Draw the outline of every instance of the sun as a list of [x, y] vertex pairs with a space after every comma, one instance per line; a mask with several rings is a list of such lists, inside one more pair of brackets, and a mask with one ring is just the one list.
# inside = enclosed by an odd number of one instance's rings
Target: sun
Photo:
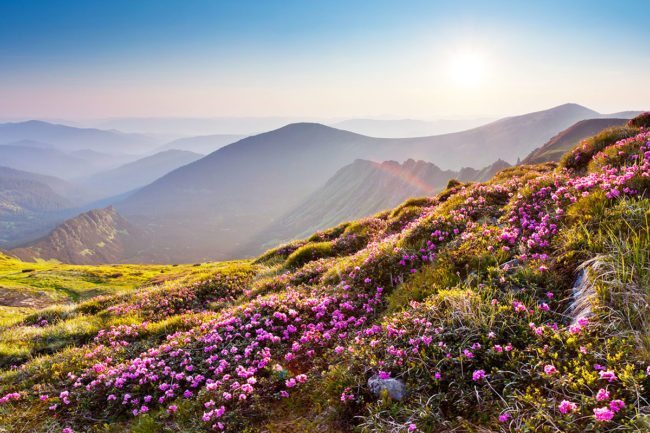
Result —
[[470, 89], [476, 89], [482, 84], [485, 73], [485, 58], [482, 53], [470, 50], [462, 50], [451, 55], [449, 61], [449, 73], [452, 80], [460, 87]]

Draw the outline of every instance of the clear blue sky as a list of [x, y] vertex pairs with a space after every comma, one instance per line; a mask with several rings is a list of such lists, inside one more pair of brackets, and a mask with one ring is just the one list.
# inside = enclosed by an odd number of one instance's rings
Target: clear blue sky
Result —
[[338, 117], [391, 115], [430, 118], [449, 115], [492, 116], [535, 110], [570, 101], [588, 105], [603, 112], [648, 107], [650, 100], [650, 1], [352, 1], [280, 1], [108, 0], [62, 1], [0, 0], [0, 116], [7, 117], [199, 116], [281, 115]]

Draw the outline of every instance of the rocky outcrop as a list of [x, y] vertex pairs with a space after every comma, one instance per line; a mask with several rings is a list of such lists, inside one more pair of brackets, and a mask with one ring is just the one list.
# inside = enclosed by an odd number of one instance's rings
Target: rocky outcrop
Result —
[[406, 385], [401, 380], [393, 378], [381, 378], [377, 375], [373, 375], [368, 381], [369, 390], [376, 396], [380, 396], [385, 392], [388, 396], [394, 400], [400, 401], [405, 397], [407, 392]]

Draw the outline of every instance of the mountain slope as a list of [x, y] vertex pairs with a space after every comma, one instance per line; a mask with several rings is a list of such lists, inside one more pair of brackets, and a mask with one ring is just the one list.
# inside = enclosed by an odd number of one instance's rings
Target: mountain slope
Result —
[[64, 222], [43, 238], [27, 245], [10, 250], [10, 254], [23, 260], [32, 261], [39, 259], [49, 260], [54, 259], [65, 263], [80, 264], [89, 264], [112, 263], [123, 261], [124, 257], [128, 257], [132, 244], [137, 243], [140, 232], [119, 215], [113, 207], [88, 211]]
[[113, 196], [139, 188], [152, 182], [162, 176], [177, 168], [197, 160], [204, 155], [180, 150], [167, 150], [134, 161], [113, 169], [95, 174], [78, 180], [78, 183], [83, 184], [86, 189], [93, 192], [93, 197], [98, 198]]
[[0, 166], [0, 175], [6, 178], [16, 178], [28, 180], [41, 183], [49, 187], [54, 193], [63, 197], [68, 201], [75, 205], [78, 205], [86, 201], [88, 196], [86, 191], [82, 189], [78, 186], [68, 181], [57, 177], [44, 175], [15, 169], [8, 167], [4, 167]]
[[486, 181], [499, 171], [508, 167], [507, 163], [499, 161], [482, 170], [466, 168], [459, 171], [443, 170], [431, 163], [410, 159], [401, 164], [394, 161], [388, 161], [380, 163], [364, 160], [357, 160], [341, 169], [321, 187], [313, 193], [297, 206], [260, 231], [247, 246], [239, 251], [242, 256], [257, 254], [273, 245], [293, 239], [303, 238], [316, 231], [331, 227], [343, 222], [369, 216], [383, 210], [392, 208], [410, 197], [429, 196], [444, 189], [450, 179], [458, 179], [462, 181]]
[[83, 174], [87, 174], [93, 169], [87, 165], [84, 159], [70, 155], [55, 149], [38, 147], [30, 147], [22, 145], [0, 145], [0, 160], [2, 165], [20, 170], [52, 176], [57, 176], [68, 178]]
[[434, 162], [441, 167], [450, 168], [459, 168], [463, 166], [483, 167], [500, 158], [512, 163], [519, 157], [523, 157], [553, 136], [578, 121], [599, 116], [597, 112], [576, 104], [565, 104], [551, 109], [505, 118], [471, 130], [439, 136], [401, 140], [401, 145], [409, 150], [411, 156]]
[[50, 144], [61, 150], [70, 151], [74, 150], [87, 149], [111, 153], [135, 153], [147, 151], [157, 144], [151, 138], [138, 134], [128, 134], [112, 130], [112, 131], [89, 128], [78, 128], [40, 121], [33, 120], [31, 121], [0, 124], [0, 144], [23, 140], [30, 140], [39, 141]]
[[67, 217], [80, 213], [74, 209], [87, 201], [89, 196], [86, 191], [73, 184], [58, 178], [22, 171], [0, 166], [0, 247], [11, 247], [43, 236]]
[[0, 219], [9, 216], [13, 217], [33, 213], [52, 212], [72, 207], [72, 202], [60, 194], [72, 190], [72, 186], [59, 179], [35, 174], [0, 166]]
[[157, 148], [157, 151], [164, 151], [174, 149], [189, 151], [204, 154], [208, 154], [213, 152], [226, 145], [233, 143], [242, 139], [246, 136], [243, 135], [221, 134], [212, 134], [214, 135], [209, 135], [183, 138], [172, 141]]
[[521, 163], [532, 164], [550, 161], [559, 161], [563, 154], [570, 150], [583, 139], [589, 137], [606, 128], [613, 126], [623, 126], [628, 120], [620, 118], [600, 118], [598, 119], [589, 119], [580, 121], [556, 135], [543, 145], [529, 154]]
[[375, 143], [374, 139], [316, 124], [295, 124], [267, 133], [247, 138], [223, 148], [195, 162], [175, 170], [137, 192], [122, 202], [115, 204], [119, 211], [134, 224], [164, 230], [168, 235], [167, 239], [156, 239], [151, 253], [158, 257], [164, 250], [172, 254], [173, 261], [192, 261], [213, 257], [228, 257], [248, 236], [246, 229], [260, 228], [264, 224], [292, 207], [314, 190], [339, 168], [355, 159], [359, 153], [366, 153]]
[[[649, 351], [650, 279], [650, 131], [637, 128], [632, 137], [591, 140], [564, 156], [561, 162], [519, 166], [501, 171], [490, 182], [452, 186], [434, 197], [407, 202], [389, 212], [343, 224], [273, 249], [253, 260], [179, 267], [74, 267], [40, 263], [32, 266], [0, 257], [0, 302], [6, 302], [4, 285], [22, 284], [31, 294], [56, 278], [58, 290], [69, 294], [76, 285], [96, 282], [99, 297], [77, 301], [72, 295], [45, 309], [32, 308], [0, 323], [0, 428], [13, 432], [182, 432], [516, 432], [647, 432], [650, 403]], [[144, 285], [110, 294], [104, 291], [108, 281], [134, 281]]]
[[28, 141], [0, 145], [0, 163], [5, 166], [21, 170], [68, 179], [72, 179], [83, 176], [87, 176], [94, 173], [111, 168], [133, 159], [133, 157], [126, 155], [110, 155], [87, 150], [70, 152], [64, 152], [50, 146], [43, 146], [39, 143]]
[[410, 119], [384, 120], [380, 119], [349, 119], [329, 125], [336, 128], [342, 129], [368, 136], [390, 138], [418, 137], [443, 134], [455, 132], [477, 127], [490, 122], [484, 119], [467, 119], [426, 121]]
[[170, 173], [116, 205], [120, 212], [134, 224], [163, 230], [169, 235], [167, 240], [157, 238], [151, 252], [159, 260], [158, 252], [167, 251], [177, 261], [191, 261], [204, 259], [233, 257], [234, 252], [250, 240], [250, 234], [259, 230], [272, 220], [292, 209], [324, 183], [339, 169], [356, 159], [384, 160], [413, 158], [430, 161], [443, 168], [486, 166], [499, 158], [512, 161], [518, 155], [524, 155], [545, 142], [556, 133], [583, 118], [597, 116], [596, 112], [574, 104], [567, 104], [553, 109], [505, 119], [464, 132], [439, 136], [402, 139], [387, 139], [373, 138], [316, 124], [292, 124], [274, 131], [246, 138], [222, 148], [204, 158]]

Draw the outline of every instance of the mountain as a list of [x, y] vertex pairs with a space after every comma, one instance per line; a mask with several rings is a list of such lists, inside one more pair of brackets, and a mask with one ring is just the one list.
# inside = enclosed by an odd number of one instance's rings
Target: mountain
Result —
[[29, 141], [20, 141], [0, 146], [0, 163], [5, 166], [21, 170], [67, 179], [71, 179], [92, 174], [110, 168], [130, 160], [132, 157], [124, 155], [111, 155], [90, 151], [76, 151], [68, 153], [49, 146], [45, 146]]
[[74, 188], [60, 179], [44, 176], [0, 166], [0, 220], [4, 217], [46, 212], [56, 211], [72, 207], [72, 202], [61, 194]]
[[203, 156], [193, 152], [178, 150], [167, 150], [142, 158], [119, 167], [76, 180], [86, 189], [92, 192], [94, 198], [102, 198], [117, 195], [137, 189], [152, 182], [160, 177], [177, 168], [197, 160]]
[[167, 232], [167, 239], [155, 238], [152, 248], [153, 259], [171, 258], [175, 261], [192, 261], [204, 259], [233, 257], [235, 251], [247, 244], [252, 234], [298, 205], [344, 166], [359, 158], [378, 161], [409, 158], [431, 161], [443, 169], [486, 166], [498, 158], [511, 162], [519, 155], [525, 155], [568, 126], [583, 118], [598, 115], [591, 110], [572, 103], [548, 110], [505, 119], [468, 131], [438, 136], [401, 139], [373, 138], [312, 123], [293, 124], [273, 131], [246, 138], [224, 147], [201, 159], [171, 172], [122, 201], [115, 204], [120, 213], [136, 225]]
[[603, 118], [615, 118], [628, 119], [628, 120], [638, 116], [641, 114], [645, 112], [646, 111], [640, 110], [628, 110], [630, 111], [625, 111], [613, 113], [603, 114], [600, 116]]
[[64, 222], [43, 238], [21, 247], [10, 250], [10, 254], [23, 260], [32, 261], [40, 259], [48, 260], [53, 259], [66, 263], [85, 264], [113, 263], [123, 261], [132, 249], [132, 245], [138, 242], [140, 232], [119, 215], [113, 207], [92, 210], [79, 215]]
[[550, 161], [559, 161], [562, 155], [572, 148], [585, 138], [589, 137], [606, 128], [613, 126], [622, 126], [628, 121], [623, 118], [599, 118], [597, 119], [589, 119], [578, 122], [551, 138], [547, 143], [530, 153], [522, 162], [525, 164], [533, 164]]
[[153, 139], [141, 134], [124, 133], [114, 130], [103, 130], [91, 128], [78, 128], [34, 120], [30, 121], [0, 124], [0, 144], [13, 142], [21, 140], [33, 140], [48, 143], [61, 150], [69, 151], [87, 149], [109, 153], [140, 153], [145, 152], [155, 147], [156, 143]]
[[621, 147], [613, 135], [574, 149], [559, 164], [523, 165], [504, 170], [486, 183], [452, 184], [439, 194], [405, 202], [392, 210], [317, 232], [305, 239], [278, 246], [253, 259], [176, 266], [144, 265], [77, 266], [46, 262], [26, 263], [0, 254], [0, 349], [0, 429], [8, 432], [59, 433], [231, 432], [416, 433], [471, 432], [583, 433], [648, 432], [649, 392], [650, 314], [650, 156], [647, 130], [639, 130]]
[[44, 147], [31, 147], [23, 145], [0, 145], [0, 159], [3, 165], [20, 170], [53, 176], [59, 176], [64, 177], [71, 176], [73, 177], [80, 174], [87, 174], [90, 169], [82, 158], [76, 157], [55, 149]]
[[0, 246], [7, 247], [37, 238], [45, 234], [59, 223], [67, 216], [78, 213], [73, 209], [88, 200], [88, 195], [84, 190], [73, 184], [58, 178], [27, 172], [6, 167], [0, 167]]
[[158, 151], [163, 151], [173, 149], [177, 149], [204, 154], [208, 154], [213, 152], [224, 146], [243, 139], [246, 136], [240, 135], [216, 134], [214, 135], [209, 135], [184, 138], [178, 139], [165, 144], [156, 149]]
[[302, 117], [230, 117], [195, 118], [163, 117], [154, 117], [140, 118], [136, 117], [104, 119], [88, 125], [104, 129], [115, 129], [130, 132], [146, 131], [157, 135], [174, 135], [178, 137], [203, 136], [214, 134], [243, 135], [251, 135], [279, 128], [286, 124], [304, 121], [316, 121], [316, 119]]
[[513, 164], [518, 157], [523, 157], [559, 132], [578, 121], [599, 116], [597, 112], [576, 104], [565, 104], [551, 109], [502, 119], [480, 127], [461, 132], [436, 136], [400, 140], [401, 147], [405, 147], [410, 157], [431, 161], [444, 168], [459, 168], [463, 166], [483, 167], [500, 158]]
[[443, 170], [432, 163], [410, 159], [401, 164], [395, 161], [375, 162], [359, 159], [337, 171], [334, 176], [297, 206], [260, 231], [246, 246], [238, 251], [241, 255], [248, 256], [259, 253], [270, 246], [293, 239], [299, 239], [319, 230], [334, 226], [342, 222], [369, 216], [383, 210], [392, 208], [410, 197], [429, 196], [444, 189], [450, 179], [457, 179], [464, 182], [489, 180], [497, 172], [511, 165], [500, 160], [481, 170], [466, 168], [459, 171]]
[[427, 121], [411, 119], [349, 119], [331, 124], [330, 126], [368, 136], [389, 138], [418, 137], [443, 134], [460, 131], [480, 126], [492, 121], [488, 119], [464, 119]]

